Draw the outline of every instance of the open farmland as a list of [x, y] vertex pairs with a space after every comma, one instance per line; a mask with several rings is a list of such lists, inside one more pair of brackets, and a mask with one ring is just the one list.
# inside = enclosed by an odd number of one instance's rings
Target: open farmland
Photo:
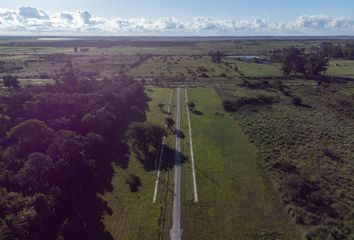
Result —
[[[166, 240], [170, 239], [205, 240], [253, 240], [257, 239], [268, 240], [344, 240], [354, 238], [354, 179], [354, 39], [349, 37], [327, 38], [271, 38], [194, 37], [188, 38], [101, 37], [56, 39], [58, 38], [0, 38], [0, 185], [7, 211], [15, 205], [22, 210], [6, 217], [13, 220], [25, 214], [30, 222], [33, 216], [27, 212], [34, 206], [45, 208], [37, 223], [49, 222], [50, 228], [40, 234], [50, 239]], [[34, 185], [28, 163], [30, 159], [44, 163], [39, 171], [47, 174], [37, 175], [47, 180]], [[39, 141], [25, 137], [35, 133], [43, 140]], [[60, 181], [53, 182], [50, 174], [61, 176]], [[61, 148], [71, 154], [60, 156]], [[41, 154], [32, 155], [32, 147]], [[52, 214], [45, 214], [51, 208]], [[18, 196], [19, 202], [12, 200]]]

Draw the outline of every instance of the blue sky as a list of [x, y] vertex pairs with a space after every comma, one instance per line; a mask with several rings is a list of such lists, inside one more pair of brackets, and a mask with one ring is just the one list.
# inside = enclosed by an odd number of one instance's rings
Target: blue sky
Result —
[[290, 20], [302, 15], [324, 14], [334, 16], [349, 16], [354, 15], [354, 0], [339, 0], [335, 1], [331, 0], [9, 0], [0, 2], [0, 8], [16, 8], [19, 6], [32, 6], [49, 11], [66, 11], [87, 10], [93, 14], [108, 17], [132, 18], [137, 17], [155, 18], [162, 17], [175, 17], [186, 20], [195, 17], [224, 18], [250, 18], [250, 19], [263, 17], [268, 18], [273, 18], [276, 20]]
[[[89, 31], [93, 34], [100, 32], [110, 32], [125, 35], [132, 35], [138, 31], [151, 34], [158, 33], [162, 25], [161, 33], [187, 35], [263, 35], [333, 35], [337, 34], [354, 35], [354, 0], [294, 0], [290, 1], [278, 0], [139, 0], [9, 0], [0, 2], [0, 8], [3, 9], [0, 15], [0, 34], [14, 30], [23, 32], [30, 31], [56, 32]], [[37, 11], [49, 17], [28, 17], [33, 15], [27, 15], [27, 11]], [[60, 19], [58, 14], [62, 12], [69, 12], [73, 17]], [[21, 6], [32, 7], [23, 11], [19, 10]], [[144, 22], [131, 19], [144, 18]], [[86, 10], [85, 14], [76, 14]], [[124, 19], [117, 22], [113, 19]], [[10, 11], [12, 18], [8, 18]]]

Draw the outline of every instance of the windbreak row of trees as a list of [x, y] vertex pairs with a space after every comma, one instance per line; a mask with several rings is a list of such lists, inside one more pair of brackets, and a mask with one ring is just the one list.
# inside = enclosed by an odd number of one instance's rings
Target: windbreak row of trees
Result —
[[54, 84], [43, 87], [31, 87], [2, 90], [0, 97], [0, 239], [110, 239], [110, 235], [104, 229], [101, 219], [105, 211], [110, 211], [96, 194], [112, 188], [110, 184], [113, 172], [111, 164], [114, 161], [122, 165], [126, 164], [127, 148], [123, 142], [126, 130], [131, 122], [143, 118], [146, 105], [146, 96], [142, 87], [130, 78], [122, 76], [116, 79], [99, 81], [89, 80], [77, 80], [70, 68], [68, 73]]

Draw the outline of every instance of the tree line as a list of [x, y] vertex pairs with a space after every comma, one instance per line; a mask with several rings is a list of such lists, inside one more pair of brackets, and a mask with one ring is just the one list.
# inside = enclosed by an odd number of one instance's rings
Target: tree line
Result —
[[294, 47], [290, 47], [283, 49], [282, 62], [281, 70], [282, 70], [284, 76], [288, 77], [292, 74], [296, 75], [301, 74], [307, 77], [311, 77], [318, 76], [322, 73], [326, 71], [328, 66], [329, 61], [328, 57], [326, 57], [318, 53], [307, 53], [304, 48], [301, 50]]
[[330, 59], [335, 59], [342, 58], [350, 60], [354, 58], [354, 44], [347, 44], [343, 46], [339, 44], [336, 45], [330, 42], [322, 42], [319, 47], [311, 47], [309, 50], [305, 49], [300, 49], [292, 46], [288, 48], [284, 48], [283, 50], [277, 51], [273, 54], [273, 58], [280, 60], [282, 64], [281, 67], [284, 76], [288, 77], [292, 74], [296, 75], [301, 74], [307, 77], [312, 77], [319, 76], [327, 70]]
[[0, 239], [111, 239], [110, 234], [105, 231], [101, 220], [104, 213], [110, 210], [96, 194], [111, 188], [110, 184], [113, 173], [111, 163], [126, 164], [127, 148], [124, 143], [125, 133], [131, 122], [143, 118], [146, 106], [146, 96], [141, 85], [129, 77], [121, 76], [114, 79], [106, 79], [102, 81], [88, 80], [78, 80], [70, 67], [66, 74], [57, 79], [55, 85], [18, 87], [15, 77], [4, 77], [4, 83], [10, 89], [1, 89], [0, 96]]

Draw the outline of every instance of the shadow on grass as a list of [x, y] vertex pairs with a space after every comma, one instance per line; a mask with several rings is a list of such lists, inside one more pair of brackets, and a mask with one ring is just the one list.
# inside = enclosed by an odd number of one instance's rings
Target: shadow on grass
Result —
[[183, 131], [175, 129], [173, 133], [175, 133], [173, 134], [179, 136], [179, 138], [184, 139], [185, 137], [185, 135]]
[[[169, 147], [165, 146], [163, 152], [162, 159], [161, 170], [168, 170], [172, 169], [175, 165], [176, 163], [175, 158], [178, 154], [180, 158], [180, 164], [184, 164], [186, 162], [187, 158], [180, 152], [176, 151], [176, 150]], [[149, 153], [139, 154], [138, 159], [143, 165], [146, 171], [155, 171], [158, 169], [161, 151], [159, 148], [158, 152], [154, 151]]]
[[204, 113], [198, 110], [193, 110], [192, 113], [196, 115], [200, 116], [204, 115]]
[[[131, 122], [141, 121], [142, 122], [146, 120], [145, 112], [149, 109], [147, 102], [151, 100], [147, 95], [144, 95], [137, 108], [130, 112], [125, 114], [124, 121], [120, 122], [122, 131], [119, 137], [111, 140], [107, 146], [97, 146], [97, 148], [102, 147], [101, 155], [95, 156], [95, 166], [94, 173], [90, 175], [85, 174], [86, 168], [79, 172], [73, 179], [74, 184], [69, 184], [66, 188], [65, 193], [61, 197], [59, 209], [60, 215], [56, 223], [48, 223], [50, 229], [48, 234], [40, 239], [55, 239], [76, 240], [80, 239], [91, 240], [95, 240], [99, 239], [106, 240], [113, 240], [112, 236], [105, 228], [103, 220], [105, 214], [111, 215], [112, 211], [104, 200], [99, 195], [113, 191], [112, 180], [115, 173], [113, 166], [117, 164], [123, 169], [127, 169], [129, 162], [129, 148], [124, 142], [124, 134]], [[138, 191], [142, 183], [139, 177], [133, 174], [129, 174], [126, 178], [126, 182], [129, 186], [132, 192]]]

